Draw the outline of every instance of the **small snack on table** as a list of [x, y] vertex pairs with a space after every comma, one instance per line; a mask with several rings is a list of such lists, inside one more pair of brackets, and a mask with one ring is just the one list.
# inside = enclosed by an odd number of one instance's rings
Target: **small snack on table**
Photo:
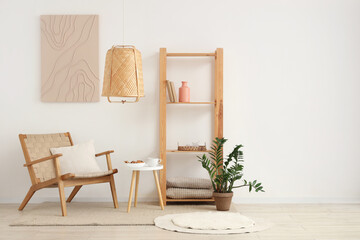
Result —
[[132, 161], [123, 161], [130, 167], [141, 167], [145, 165], [145, 162], [141, 160], [134, 160]]

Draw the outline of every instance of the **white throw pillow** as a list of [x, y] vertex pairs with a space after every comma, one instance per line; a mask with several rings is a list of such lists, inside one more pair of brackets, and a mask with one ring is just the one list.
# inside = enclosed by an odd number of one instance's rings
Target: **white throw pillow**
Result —
[[54, 148], [50, 148], [50, 150], [53, 155], [58, 154], [64, 154], [59, 158], [60, 166], [60, 170], [62, 175], [68, 173], [81, 174], [95, 172], [100, 172], [101, 170], [95, 158], [95, 154], [94, 141], [92, 140], [85, 143], [67, 147]]

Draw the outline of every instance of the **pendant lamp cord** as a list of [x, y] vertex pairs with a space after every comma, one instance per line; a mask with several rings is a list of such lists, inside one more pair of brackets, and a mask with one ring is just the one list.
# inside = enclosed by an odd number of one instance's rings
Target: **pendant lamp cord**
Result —
[[123, 0], [123, 45], [125, 45], [125, 0]]

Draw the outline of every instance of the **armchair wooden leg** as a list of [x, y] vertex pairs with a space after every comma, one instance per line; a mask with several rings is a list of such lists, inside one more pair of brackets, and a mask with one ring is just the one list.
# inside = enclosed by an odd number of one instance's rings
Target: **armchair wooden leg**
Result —
[[67, 216], [66, 203], [65, 198], [64, 185], [63, 181], [59, 181], [58, 184], [60, 200], [62, 213], [62, 216]]
[[69, 204], [78, 192], [82, 186], [82, 185], [78, 186], [75, 186], [73, 190], [70, 195], [66, 201], [67, 202], [69, 202]]
[[24, 199], [18, 209], [20, 211], [22, 211], [25, 207], [35, 192], [32, 188], [31, 186], [27, 193]]
[[117, 194], [116, 192], [115, 183], [113, 175], [111, 175], [110, 178], [110, 186], [113, 200], [114, 206], [114, 208], [118, 208], [119, 207], [118, 204]]

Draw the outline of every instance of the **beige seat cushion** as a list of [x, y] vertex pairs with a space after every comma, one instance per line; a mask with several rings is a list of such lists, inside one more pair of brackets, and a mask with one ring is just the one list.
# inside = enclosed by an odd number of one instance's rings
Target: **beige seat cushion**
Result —
[[75, 174], [75, 179], [85, 178], [98, 177], [110, 175], [114, 173], [114, 170], [110, 170], [106, 171], [96, 172], [87, 173]]

